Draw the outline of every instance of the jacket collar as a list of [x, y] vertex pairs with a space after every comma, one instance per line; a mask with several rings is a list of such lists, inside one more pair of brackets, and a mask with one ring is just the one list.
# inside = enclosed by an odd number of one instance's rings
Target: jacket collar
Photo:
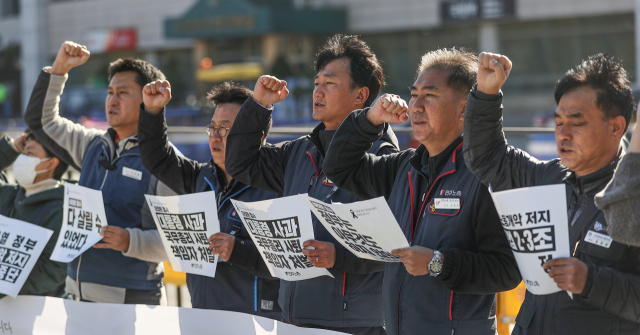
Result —
[[[306, 136], [317, 148], [320, 153], [324, 158], [325, 153], [328, 148], [323, 148], [320, 138], [320, 133], [326, 129], [326, 126], [322, 122], [317, 126], [315, 127], [311, 133]], [[395, 134], [389, 124], [385, 122], [383, 134], [381, 140], [386, 142], [392, 145], [397, 149], [399, 149], [399, 143]]]
[[[462, 159], [462, 152], [460, 148], [463, 142], [463, 137], [461, 136], [454, 141], [442, 152], [436, 156], [430, 157], [428, 152], [425, 146], [421, 144], [416, 150], [410, 159], [410, 163], [412, 167], [429, 180], [434, 180], [436, 176], [447, 172], [456, 170], [456, 161]], [[428, 177], [423, 171], [424, 163], [428, 161], [430, 173]]]
[[228, 187], [224, 173], [221, 168], [216, 165], [211, 159], [209, 163], [212, 169], [212, 173], [216, 176], [219, 189], [214, 191], [221, 193], [222, 197], [227, 197], [227, 195], [232, 194], [239, 192], [247, 186], [247, 185], [233, 178], [230, 180]]
[[576, 189], [579, 194], [595, 194], [602, 190], [609, 182], [613, 176], [618, 163], [624, 154], [624, 150], [621, 150], [621, 154], [616, 159], [606, 166], [595, 172], [585, 176], [577, 177], [574, 171], [572, 171], [565, 177], [564, 182]]

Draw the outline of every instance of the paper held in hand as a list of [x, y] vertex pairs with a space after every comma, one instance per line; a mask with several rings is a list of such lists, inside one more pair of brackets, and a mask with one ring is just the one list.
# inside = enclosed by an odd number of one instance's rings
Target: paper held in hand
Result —
[[333, 277], [327, 269], [315, 267], [302, 252], [303, 243], [308, 240], [315, 239], [311, 214], [306, 204], [299, 196], [295, 195], [287, 197], [249, 203], [231, 200], [256, 246], [263, 258], [272, 276], [289, 281], [305, 280], [325, 275]]
[[328, 231], [346, 248], [356, 255], [361, 258], [387, 262], [399, 262], [399, 257], [391, 255], [391, 250], [409, 247], [408, 243], [387, 203], [383, 197], [346, 204], [328, 204], [312, 198], [307, 195], [301, 194], [300, 196]]
[[17, 296], [53, 233], [51, 230], [29, 223], [0, 215], [0, 293], [8, 295], [15, 298]]
[[570, 256], [567, 210], [565, 184], [530, 187], [497, 192], [490, 191], [506, 235], [518, 265], [521, 274], [527, 288], [532, 294], [541, 295], [549, 294], [562, 291], [542, 267], [547, 260]]
[[100, 232], [101, 227], [106, 226], [107, 222], [102, 194], [101, 191], [88, 188], [74, 184], [66, 183], [64, 192], [63, 219], [61, 231], [50, 259], [59, 262], [70, 262], [102, 239]]
[[215, 277], [216, 268], [219, 256], [212, 254], [209, 248], [208, 238], [214, 234], [220, 232], [220, 227], [216, 207], [216, 198], [214, 190], [195, 194], [189, 194], [177, 196], [161, 196], [145, 195], [146, 200], [161, 237], [165, 250], [170, 260], [173, 270], [210, 277]]

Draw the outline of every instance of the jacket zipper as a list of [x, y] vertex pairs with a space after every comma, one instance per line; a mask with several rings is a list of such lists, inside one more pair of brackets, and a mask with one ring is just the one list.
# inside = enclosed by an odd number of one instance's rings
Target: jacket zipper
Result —
[[293, 298], [294, 288], [293, 286], [291, 292], [290, 297], [289, 314], [289, 323], [292, 324], [292, 306]]
[[76, 272], [76, 281], [78, 285], [78, 291], [80, 300], [82, 300], [81, 284], [79, 280], [79, 271], [82, 258], [82, 253], [79, 258], [78, 264]]

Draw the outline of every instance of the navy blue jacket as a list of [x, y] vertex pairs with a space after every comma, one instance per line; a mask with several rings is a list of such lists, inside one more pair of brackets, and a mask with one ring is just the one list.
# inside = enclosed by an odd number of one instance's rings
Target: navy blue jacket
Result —
[[[258, 188], [280, 193], [286, 196], [308, 193], [310, 197], [329, 203], [334, 202], [349, 203], [359, 200], [354, 195], [335, 186], [331, 180], [325, 176], [322, 167], [325, 151], [322, 147], [319, 133], [326, 129], [322, 123], [310, 134], [293, 141], [284, 142], [271, 146], [261, 146], [261, 140], [271, 117], [271, 111], [261, 106], [251, 98], [242, 107], [227, 138], [226, 165], [227, 170], [234, 178]], [[283, 320], [296, 325], [310, 325], [328, 327], [378, 327], [383, 325], [382, 286], [384, 263], [359, 258], [347, 250], [338, 242], [332, 236], [316, 218], [312, 215], [315, 240], [331, 242], [336, 246], [336, 261], [334, 267], [328, 270], [335, 277], [324, 276], [302, 281], [281, 281], [279, 301], [283, 311]], [[373, 145], [370, 152], [378, 154], [383, 154], [397, 151], [397, 140], [390, 127], [384, 138]]]
[[143, 163], [151, 173], [178, 194], [189, 194], [215, 190], [218, 204], [217, 210], [221, 231], [235, 236], [234, 248], [229, 262], [219, 261], [214, 278], [187, 273], [187, 283], [194, 308], [225, 310], [247, 313], [279, 320], [281, 316], [281, 310], [277, 302], [278, 292], [280, 284], [278, 279], [270, 278], [261, 278], [235, 265], [234, 262], [244, 263], [251, 250], [257, 250], [238, 216], [230, 199], [251, 202], [276, 198], [277, 194], [247, 186], [234, 179], [227, 183], [224, 174], [212, 161], [202, 163], [177, 155], [167, 140], [166, 125], [164, 112], [156, 115], [148, 113], [141, 107], [138, 130]]
[[[387, 334], [413, 334], [426, 333], [436, 335], [465, 334], [495, 334], [496, 293], [514, 288], [521, 282], [516, 263], [487, 189], [467, 168], [462, 157], [462, 136], [451, 143], [441, 154], [431, 157], [423, 145], [394, 154], [378, 157], [365, 152], [382, 134], [383, 127], [375, 127], [366, 119], [366, 110], [352, 112], [340, 126], [333, 140], [323, 167], [328, 176], [339, 186], [365, 199], [384, 196], [411, 246], [420, 246], [441, 251], [444, 259], [442, 272], [436, 277], [428, 275], [414, 276], [408, 273], [403, 263], [386, 263], [383, 288], [386, 326]], [[439, 209], [434, 204], [434, 198], [460, 199], [459, 209]]]

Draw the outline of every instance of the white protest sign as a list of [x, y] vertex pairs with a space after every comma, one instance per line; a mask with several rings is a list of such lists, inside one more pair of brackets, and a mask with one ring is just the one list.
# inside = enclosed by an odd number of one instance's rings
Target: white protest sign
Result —
[[547, 260], [570, 256], [567, 210], [565, 184], [530, 187], [497, 192], [490, 192], [506, 235], [518, 265], [521, 274], [527, 288], [532, 294], [541, 295], [549, 294], [561, 291], [553, 280], [542, 267]]
[[221, 231], [216, 208], [216, 197], [214, 191], [200, 193], [175, 196], [161, 196], [145, 195], [146, 199], [157, 227], [162, 239], [165, 250], [170, 260], [173, 270], [211, 277], [215, 277], [218, 255], [213, 255], [209, 249], [208, 237]]
[[101, 190], [96, 190], [73, 184], [67, 183], [65, 184], [63, 212], [63, 222], [61, 231], [50, 259], [59, 262], [70, 262], [102, 239], [100, 232], [101, 227], [106, 226], [107, 222], [102, 194]]
[[281, 198], [248, 203], [231, 199], [239, 215], [265, 262], [272, 276], [290, 281], [304, 280], [325, 275], [333, 277], [327, 269], [315, 267], [302, 252], [302, 246], [305, 241], [314, 239], [314, 234], [311, 213], [303, 200], [298, 195]]
[[0, 293], [8, 295], [15, 298], [18, 294], [39, 258], [54, 231], [29, 223], [0, 215]]
[[387, 203], [383, 197], [346, 204], [328, 204], [312, 198], [307, 195], [300, 195], [318, 219], [333, 236], [338, 241], [346, 248], [356, 255], [361, 258], [387, 262], [399, 262], [399, 257], [391, 255], [391, 251], [395, 249], [409, 247], [408, 243]]
[[37, 296], [18, 296], [18, 299], [8, 298], [0, 299], [0, 328], [3, 334], [26, 335], [111, 335], [116, 334], [139, 335], [180, 334], [245, 335], [330, 335], [345, 334], [328, 330], [312, 328], [303, 328], [263, 317], [237, 312], [191, 308], [124, 304], [83, 302], [60, 298]]

